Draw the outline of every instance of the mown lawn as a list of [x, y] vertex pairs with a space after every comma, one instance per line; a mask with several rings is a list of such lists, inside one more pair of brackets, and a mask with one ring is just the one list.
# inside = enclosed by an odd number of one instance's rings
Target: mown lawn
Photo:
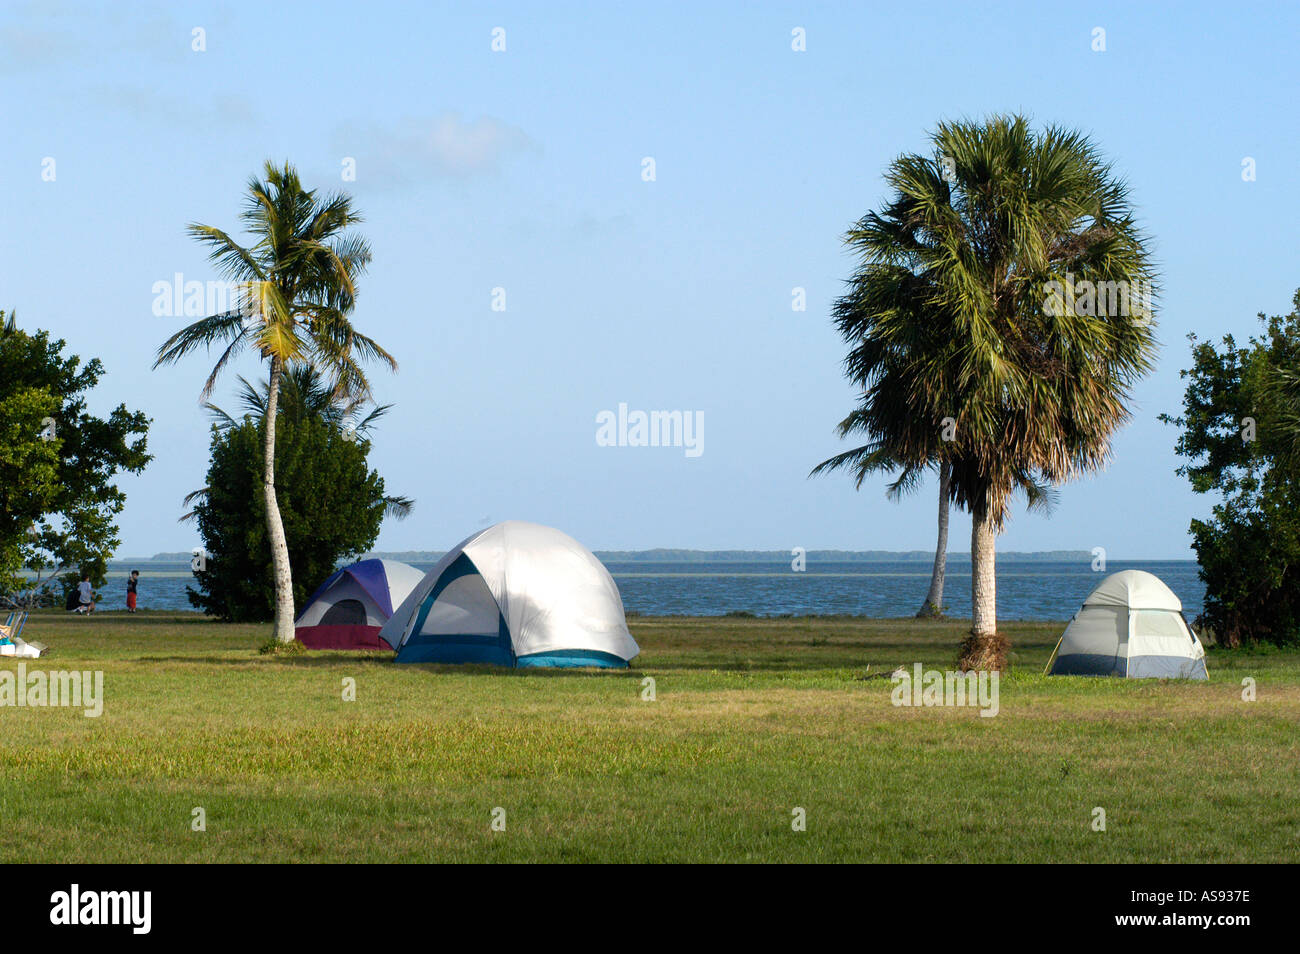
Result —
[[[1015, 647], [1014, 671], [1002, 678], [999, 715], [981, 719], [976, 709], [894, 707], [889, 680], [861, 678], [903, 664], [950, 669], [963, 623], [827, 618], [781, 620], [632, 618], [629, 623], [643, 651], [631, 672], [539, 672], [394, 665], [378, 654], [257, 655], [269, 627], [213, 624], [188, 614], [35, 615], [24, 635], [52, 648], [27, 668], [103, 670], [105, 709], [98, 719], [70, 709], [0, 708], [0, 861], [943, 861], [1294, 862], [1300, 835], [1300, 652], [1211, 653], [1209, 684], [1061, 678], [1039, 676], [1061, 626], [1006, 623]], [[1242, 679], [1257, 679], [1257, 701], [1242, 701]], [[1106, 809], [1106, 832], [1091, 830], [1095, 807]], [[796, 807], [806, 813], [806, 831], [791, 830]], [[191, 830], [196, 807], [206, 814], [206, 831]], [[656, 701], [643, 700], [645, 677], [654, 678]], [[356, 702], [342, 699], [347, 677], [355, 679]], [[491, 830], [497, 808], [505, 810], [505, 831]]]

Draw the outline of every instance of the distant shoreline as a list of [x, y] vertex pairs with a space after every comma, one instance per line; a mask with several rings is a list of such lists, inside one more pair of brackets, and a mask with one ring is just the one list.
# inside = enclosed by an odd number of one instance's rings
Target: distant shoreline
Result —
[[[634, 564], [789, 564], [795, 555], [789, 550], [699, 550], [658, 548], [646, 550], [593, 551], [603, 563]], [[813, 549], [804, 554], [806, 561], [824, 563], [933, 563], [934, 551], [854, 551]], [[1089, 550], [1017, 551], [998, 552], [997, 560], [1009, 562], [1091, 562], [1094, 557]], [[364, 554], [361, 559], [387, 559], [410, 563], [436, 563], [444, 554], [439, 551], [381, 551]], [[109, 562], [114, 566], [129, 564], [142, 567], [160, 564], [190, 563], [190, 552], [157, 553], [151, 557], [115, 558]], [[947, 554], [948, 564], [969, 564], [970, 552], [956, 551]], [[1122, 560], [1118, 562], [1195, 562], [1193, 556], [1169, 560], [1139, 558]]]

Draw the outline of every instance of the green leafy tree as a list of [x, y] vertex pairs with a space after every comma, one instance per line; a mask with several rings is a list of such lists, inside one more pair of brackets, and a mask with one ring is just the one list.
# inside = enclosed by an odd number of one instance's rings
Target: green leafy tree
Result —
[[1190, 530], [1207, 596], [1200, 624], [1209, 628], [1220, 643], [1230, 646], [1263, 641], [1288, 645], [1300, 639], [1300, 448], [1300, 296], [1297, 290], [1290, 315], [1260, 318], [1265, 330], [1240, 347], [1231, 334], [1217, 344], [1192, 337], [1192, 366], [1180, 373], [1187, 382], [1181, 417], [1162, 415], [1162, 420], [1183, 428], [1175, 451], [1189, 461], [1177, 470], [1188, 478], [1195, 492], [1216, 497], [1209, 519], [1193, 519]]
[[1005, 523], [1013, 494], [1024, 491], [1033, 505], [1048, 502], [1054, 485], [1105, 465], [1112, 435], [1130, 416], [1126, 406], [1132, 382], [1151, 367], [1155, 349], [1150, 310], [1153, 271], [1124, 186], [1085, 135], [1053, 126], [1036, 133], [1022, 116], [996, 116], [986, 121], [941, 123], [932, 136], [932, 155], [906, 154], [895, 160], [885, 176], [894, 196], [882, 210], [864, 215], [847, 239], [862, 261], [836, 311], [837, 324], [850, 346], [845, 369], [865, 395], [844, 433], [863, 433], [870, 442], [845, 458], [841, 466], [901, 469], [901, 485], [928, 466], [950, 464], [950, 500], [972, 514], [972, 629], [960, 652], [962, 668], [1001, 669], [1008, 644], [996, 627], [995, 542]]
[[125, 495], [112, 481], [121, 472], [140, 473], [151, 458], [146, 451], [148, 418], [119, 404], [105, 419], [88, 412], [86, 397], [104, 373], [101, 361], [63, 355], [65, 341], [51, 340], [47, 331], [24, 332], [0, 311], [0, 585], [12, 592], [26, 586], [18, 571], [62, 570], [64, 587], [73, 586], [85, 571], [96, 586], [103, 584], [108, 559], [119, 543], [115, 519], [124, 506]]
[[277, 406], [283, 374], [297, 365], [310, 364], [330, 372], [336, 393], [364, 399], [370, 388], [361, 363], [375, 359], [395, 369], [397, 363], [387, 351], [352, 326], [351, 317], [357, 294], [356, 282], [372, 258], [368, 243], [351, 229], [362, 221], [345, 192], [322, 198], [304, 187], [294, 167], [266, 162], [263, 179], [250, 178], [242, 219], [256, 242], [243, 247], [222, 229], [200, 224], [189, 225], [190, 235], [208, 247], [210, 259], [225, 277], [237, 283], [239, 306], [233, 310], [208, 316], [172, 335], [160, 348], [155, 366], [176, 362], [193, 351], [219, 346], [223, 349], [201, 392], [206, 400], [227, 363], [251, 346], [269, 369], [269, 386], [262, 431], [261, 509], [266, 521], [266, 543], [274, 570], [275, 638], [284, 643], [294, 640], [294, 587], [288, 542], [276, 490]]

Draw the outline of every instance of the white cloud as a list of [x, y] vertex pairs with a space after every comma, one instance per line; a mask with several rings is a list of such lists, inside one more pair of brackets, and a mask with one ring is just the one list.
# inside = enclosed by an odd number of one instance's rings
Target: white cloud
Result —
[[52, 0], [34, 0], [28, 3], [11, 5], [5, 9], [5, 22], [0, 25], [0, 73], [14, 74], [31, 72], [76, 69], [98, 74], [137, 57], [145, 57], [152, 61], [179, 61], [190, 49], [190, 28], [181, 26], [166, 13], [124, 9], [116, 6], [97, 8], [71, 3], [57, 3]]
[[536, 143], [520, 128], [490, 117], [483, 117], [467, 122], [458, 113], [448, 112], [432, 118], [406, 120], [393, 127], [385, 127], [375, 123], [355, 123], [344, 126], [334, 135], [334, 146], [341, 154], [356, 157], [365, 168], [367, 180], [386, 179], [392, 184], [407, 183], [433, 177], [467, 178], [498, 173], [507, 160], [540, 150]]

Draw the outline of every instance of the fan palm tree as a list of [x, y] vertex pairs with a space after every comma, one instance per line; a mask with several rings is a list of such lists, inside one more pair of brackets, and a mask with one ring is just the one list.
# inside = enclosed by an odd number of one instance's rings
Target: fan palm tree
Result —
[[1279, 457], [1283, 464], [1293, 471], [1300, 472], [1300, 368], [1290, 368], [1282, 367], [1272, 371], [1269, 375], [1265, 387], [1265, 392], [1277, 406], [1277, 424], [1282, 440], [1282, 445]]
[[[938, 533], [930, 585], [917, 617], [942, 616], [948, 530], [952, 490], [948, 442], [944, 440], [950, 430], [931, 408], [952, 406], [951, 397], [937, 398], [936, 388], [952, 393], [953, 383], [927, 374], [927, 361], [946, 347], [945, 320], [933, 314], [939, 306], [937, 288], [923, 269], [880, 270], [889, 263], [866, 250], [864, 264], [849, 282], [849, 291], [836, 302], [834, 312], [837, 326], [851, 349], [844, 365], [847, 375], [864, 388], [858, 408], [842, 421], [837, 429], [841, 439], [856, 434], [867, 436], [868, 443], [834, 456], [813, 469], [812, 475], [852, 468], [858, 488], [873, 473], [899, 471], [898, 477], [887, 486], [887, 497], [896, 501], [919, 486], [927, 469], [934, 467], [939, 476]], [[895, 330], [887, 342], [863, 337], [863, 328], [882, 320]], [[845, 239], [852, 249], [862, 240], [856, 228]]]
[[[887, 451], [882, 437], [871, 442], [834, 456], [815, 467], [809, 476], [814, 476], [842, 469], [852, 469], [856, 477], [855, 488], [860, 489], [867, 477], [878, 472], [901, 471], [901, 475], [887, 486], [886, 498], [896, 501], [919, 486], [925, 467], [904, 465]], [[951, 464], [936, 451], [939, 484], [937, 528], [938, 534], [930, 584], [924, 601], [916, 614], [918, 618], [942, 617], [950, 507]], [[868, 414], [870, 398], [864, 394], [862, 408], [842, 420], [837, 429], [839, 437], [844, 438], [857, 433], [871, 433]]]
[[882, 212], [869, 212], [848, 235], [848, 243], [863, 259], [836, 311], [840, 331], [853, 343], [845, 369], [866, 390], [855, 428], [873, 439], [852, 462], [875, 470], [890, 464], [903, 470], [902, 482], [934, 460], [951, 466], [950, 498], [972, 515], [972, 629], [961, 650], [962, 668], [1001, 669], [1008, 644], [996, 627], [995, 541], [1005, 524], [1013, 495], [1024, 490], [1033, 506], [1050, 505], [1055, 485], [1106, 465], [1112, 435], [1130, 416], [1126, 405], [1133, 382], [1152, 367], [1155, 345], [1150, 309], [1154, 271], [1123, 184], [1084, 135], [1053, 126], [1036, 133], [1022, 116], [995, 116], [984, 122], [940, 123], [932, 137], [933, 155], [906, 154], [894, 161], [886, 177], [894, 195]]
[[223, 351], [204, 384], [200, 397], [206, 402], [222, 370], [243, 351], [252, 347], [269, 368], [265, 418], [263, 487], [276, 594], [275, 635], [282, 642], [293, 641], [294, 605], [289, 557], [274, 485], [275, 423], [282, 379], [287, 369], [309, 363], [332, 376], [334, 392], [354, 398], [368, 397], [370, 388], [361, 363], [376, 360], [395, 370], [396, 360], [376, 342], [352, 328], [350, 317], [356, 300], [356, 282], [371, 259], [370, 247], [352, 228], [362, 220], [345, 193], [322, 197], [304, 187], [295, 169], [286, 162], [281, 168], [267, 161], [262, 178], [250, 177], [241, 219], [256, 241], [246, 248], [221, 229], [196, 223], [188, 226], [189, 234], [208, 248], [210, 261], [238, 288], [238, 308], [200, 319], [168, 338], [159, 349], [154, 367], [176, 362], [191, 352], [219, 345]]

